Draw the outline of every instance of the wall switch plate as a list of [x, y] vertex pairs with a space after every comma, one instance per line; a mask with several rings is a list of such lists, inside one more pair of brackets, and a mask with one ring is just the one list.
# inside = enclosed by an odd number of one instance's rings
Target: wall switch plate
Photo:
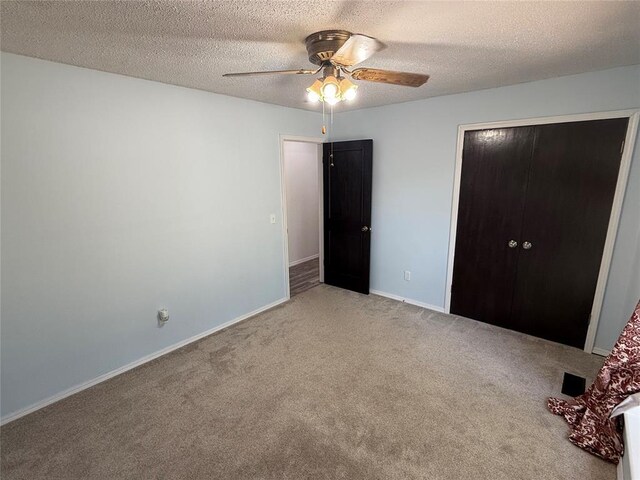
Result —
[[275, 224], [276, 222], [276, 216], [275, 214], [271, 214], [270, 217], [270, 222], [271, 224]]
[[406, 281], [410, 281], [411, 279], [411, 272], [409, 271], [404, 271], [404, 280]]

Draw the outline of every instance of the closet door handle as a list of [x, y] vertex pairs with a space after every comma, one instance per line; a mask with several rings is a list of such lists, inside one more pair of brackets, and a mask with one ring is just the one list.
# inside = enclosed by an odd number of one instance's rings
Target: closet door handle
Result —
[[528, 250], [532, 248], [532, 243], [525, 241], [522, 245], [523, 249]]
[[509, 248], [516, 248], [518, 244], [518, 242], [514, 240], [509, 240], [508, 245]]

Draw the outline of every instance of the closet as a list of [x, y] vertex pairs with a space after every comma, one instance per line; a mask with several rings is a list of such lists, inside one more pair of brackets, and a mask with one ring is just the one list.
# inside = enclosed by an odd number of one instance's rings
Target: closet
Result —
[[584, 347], [617, 182], [628, 118], [612, 119], [466, 131], [464, 137], [450, 312], [456, 314], [580, 348]]

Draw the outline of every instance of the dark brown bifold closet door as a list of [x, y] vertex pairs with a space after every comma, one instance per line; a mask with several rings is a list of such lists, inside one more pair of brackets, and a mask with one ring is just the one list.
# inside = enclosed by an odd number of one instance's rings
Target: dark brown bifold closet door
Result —
[[580, 348], [584, 347], [618, 176], [628, 118], [544, 125], [537, 127], [537, 138], [530, 169], [521, 237], [521, 247], [512, 308], [513, 329]]
[[524, 127], [471, 131], [465, 132], [458, 215], [451, 305], [450, 312], [503, 327], [510, 324], [511, 303], [517, 270], [518, 248], [508, 248], [509, 241], [519, 240], [524, 206], [524, 196], [534, 140], [534, 127]]
[[622, 145], [626, 132], [628, 118], [465, 132], [450, 312], [577, 347], [584, 346], [620, 166]]

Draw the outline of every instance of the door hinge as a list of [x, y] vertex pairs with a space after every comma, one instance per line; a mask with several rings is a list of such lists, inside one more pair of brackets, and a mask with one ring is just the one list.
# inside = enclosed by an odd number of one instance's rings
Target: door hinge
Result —
[[624, 150], [625, 141], [627, 140], [623, 140], [621, 146], [620, 153], [622, 154]]

